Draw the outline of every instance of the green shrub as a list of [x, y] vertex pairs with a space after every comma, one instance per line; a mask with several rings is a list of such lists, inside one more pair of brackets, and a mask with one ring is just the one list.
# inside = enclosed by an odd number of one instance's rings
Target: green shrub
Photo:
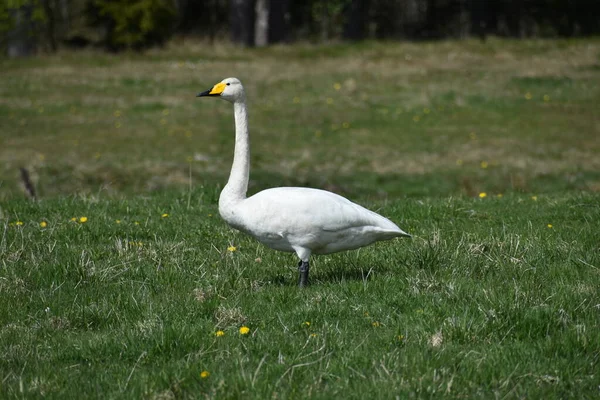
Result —
[[171, 0], [96, 0], [95, 5], [98, 15], [108, 28], [106, 43], [110, 48], [116, 49], [123, 48], [141, 48], [156, 44], [161, 44], [171, 36], [176, 16], [175, 7]]

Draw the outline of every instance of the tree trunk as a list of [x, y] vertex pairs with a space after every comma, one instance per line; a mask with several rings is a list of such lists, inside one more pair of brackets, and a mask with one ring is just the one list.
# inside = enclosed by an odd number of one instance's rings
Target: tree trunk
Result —
[[35, 42], [32, 34], [34, 26], [33, 27], [32, 17], [33, 5], [24, 5], [19, 8], [11, 12], [15, 22], [13, 29], [7, 33], [7, 55], [12, 58], [17, 57], [24, 57], [32, 55], [35, 51]]
[[289, 30], [288, 25], [290, 0], [270, 0], [269, 11], [268, 34], [268, 39], [269, 43], [276, 43], [283, 42], [288, 40], [288, 34]]
[[368, 17], [369, 4], [369, 0], [352, 0], [346, 10], [346, 20], [343, 34], [343, 38], [347, 40], [356, 41], [365, 39], [366, 35], [366, 29]]
[[256, 0], [255, 15], [256, 15], [255, 28], [255, 45], [258, 47], [263, 47], [268, 45], [269, 40], [268, 36], [269, 30], [269, 0]]
[[255, 42], [255, 37], [254, 33], [255, 27], [255, 0], [231, 0], [230, 7], [231, 36], [233, 42], [250, 47], [254, 46]]

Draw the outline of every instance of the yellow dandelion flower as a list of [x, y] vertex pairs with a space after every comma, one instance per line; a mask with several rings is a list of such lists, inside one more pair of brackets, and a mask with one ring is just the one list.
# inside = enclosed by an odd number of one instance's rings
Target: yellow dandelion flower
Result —
[[378, 321], [374, 321], [373, 323], [372, 321], [372, 326], [375, 327], [380, 327], [380, 323]]
[[487, 193], [486, 192], [482, 192], [480, 193], [479, 194], [479, 198], [483, 198], [487, 197]]
[[419, 122], [421, 118], [419, 115], [415, 115], [414, 117], [413, 115], [413, 121], [415, 122]]
[[537, 199], [537, 196], [533, 195], [535, 196], [531, 196], [531, 198], [533, 201], [537, 201], [538, 197]]
[[340, 90], [342, 86], [339, 82], [335, 82], [337, 83], [334, 83], [333, 88], [336, 90]]
[[364, 316], [368, 317], [369, 315], [369, 314], [366, 310], [364, 313]]
[[549, 102], [550, 100], [550, 96], [547, 94], [546, 93], [543, 97], [544, 102]]
[[402, 341], [404, 339], [404, 335], [398, 335], [397, 338], [397, 340]]
[[86, 223], [88, 220], [89, 219], [85, 216], [83, 216], [79, 218], [79, 222], [82, 223]]
[[501, 193], [499, 193], [495, 196], [498, 198], [502, 198], [503, 196], [503, 194]]
[[432, 111], [428, 108], [424, 108], [423, 112], [425, 113], [423, 114], [428, 114]]
[[140, 223], [137, 221], [134, 222], [135, 225], [139, 225]]
[[15, 224], [17, 226], [22, 226], [24, 223], [21, 221], [16, 221]]
[[200, 375], [201, 378], [204, 379], [208, 378], [210, 376], [210, 372], [205, 370], [201, 372]]
[[70, 221], [75, 222], [77, 221], [77, 218], [76, 217], [72, 217], [71, 219], [70, 217]]
[[191, 156], [187, 156], [186, 160], [187, 162], [191, 162], [193, 161], [193, 157]]
[[219, 330], [215, 332], [215, 336], [217, 337], [221, 337], [225, 335], [225, 332], [223, 330]]
[[47, 226], [47, 222], [45, 221], [41, 221], [39, 225], [40, 225], [41, 228], [46, 228]]
[[342, 126], [344, 129], [348, 129], [350, 126], [351, 125], [347, 122], [343, 122]]
[[326, 101], [327, 104], [329, 105], [333, 104], [334, 101], [333, 98], [327, 98]]
[[42, 112], [43, 114], [45, 110], [44, 111], [44, 107], [40, 107], [39, 106], [38, 111], [41, 115]]
[[170, 114], [170, 110], [166, 109], [165, 108], [162, 112], [162, 115], [167, 116]]
[[296, 104], [300, 103], [300, 98], [296, 96], [293, 98], [293, 103]]
[[119, 129], [122, 125], [120, 121], [116, 121], [114, 125], [116, 129]]
[[229, 246], [227, 249], [227, 251], [232, 252], [234, 252], [238, 249], [234, 246]]
[[310, 321], [306, 321], [302, 324], [305, 326], [309, 327], [311, 325]]
[[551, 229], [553, 228], [553, 225], [551, 224], [547, 224], [547, 227]]
[[120, 219], [116, 219], [115, 221], [118, 225], [119, 223], [120, 225], [121, 221]]
[[483, 169], [487, 169], [489, 165], [487, 161], [481, 161], [480, 166]]
[[121, 117], [122, 114], [120, 110], [115, 110], [113, 114], [114, 114], [114, 116], [118, 118]]
[[463, 160], [461, 159], [457, 159], [456, 161], [456, 165], [461, 166], [463, 165]]
[[311, 333], [310, 336], [312, 338], [314, 338], [318, 336], [316, 333]]
[[164, 213], [160, 216], [163, 218], [165, 218], [169, 217], [169, 214], [168, 213]]
[[531, 100], [533, 96], [532, 95], [530, 92], [527, 92], [524, 96], [526, 100]]
[[242, 335], [246, 335], [250, 332], [250, 328], [249, 328], [246, 326], [242, 326], [241, 328], [240, 326], [239, 333]]
[[208, 214], [208, 217], [212, 217], [212, 214]]

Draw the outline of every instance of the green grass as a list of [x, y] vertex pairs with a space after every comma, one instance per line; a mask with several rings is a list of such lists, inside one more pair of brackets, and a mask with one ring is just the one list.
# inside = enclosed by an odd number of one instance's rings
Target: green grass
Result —
[[[319, 46], [301, 45], [250, 50], [182, 42], [147, 54], [65, 53], [22, 60], [0, 60], [0, 334], [0, 398], [359, 398], [597, 398], [600, 385], [600, 241], [600, 163], [600, 41], [594, 39], [571, 41], [475, 41], [408, 44], [389, 43]], [[230, 228], [219, 218], [216, 203], [231, 161], [233, 141], [232, 106], [215, 99], [197, 99], [193, 96], [226, 76], [240, 76], [248, 90], [253, 151], [250, 192], [281, 185], [306, 185], [336, 191], [390, 218], [415, 238], [381, 243], [356, 251], [312, 258], [312, 287], [298, 291], [295, 256], [272, 251]], [[28, 168], [40, 195], [37, 203], [26, 200], [18, 180], [20, 166]], [[251, 328], [248, 336], [238, 333], [242, 325]]]

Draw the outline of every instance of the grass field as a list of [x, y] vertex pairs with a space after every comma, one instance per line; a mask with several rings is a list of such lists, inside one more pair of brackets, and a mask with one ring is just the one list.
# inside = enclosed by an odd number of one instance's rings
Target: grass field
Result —
[[[600, 389], [600, 41], [505, 41], [297, 46], [250, 50], [183, 42], [145, 54], [110, 55], [88, 52], [0, 61], [0, 393], [2, 398], [370, 398], [598, 398]], [[233, 143], [232, 108], [223, 101], [193, 97], [228, 75], [240, 77], [248, 91], [253, 148], [250, 193], [272, 186], [305, 185], [336, 191], [392, 219], [415, 238], [381, 243], [357, 251], [314, 258], [311, 267], [312, 287], [296, 289], [296, 257], [269, 250], [223, 224], [215, 205], [230, 168]], [[20, 166], [29, 169], [40, 198], [36, 203], [26, 199], [19, 178]]]

